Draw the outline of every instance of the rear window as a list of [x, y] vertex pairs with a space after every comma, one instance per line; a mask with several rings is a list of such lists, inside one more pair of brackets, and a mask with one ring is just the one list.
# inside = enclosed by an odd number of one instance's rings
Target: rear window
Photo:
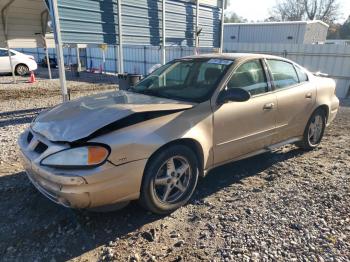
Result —
[[300, 66], [295, 66], [296, 71], [300, 82], [303, 83], [301, 82], [305, 82], [309, 80], [307, 75], [305, 71], [303, 71], [305, 70], [299, 67]]
[[285, 61], [277, 60], [267, 60], [267, 63], [270, 69], [275, 87], [278, 89], [289, 87], [299, 83], [299, 79], [297, 75], [296, 71], [294, 67], [291, 63]]

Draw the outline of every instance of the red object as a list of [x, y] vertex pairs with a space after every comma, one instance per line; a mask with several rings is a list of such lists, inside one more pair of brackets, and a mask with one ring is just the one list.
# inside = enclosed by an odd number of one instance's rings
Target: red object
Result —
[[29, 83], [35, 83], [36, 82], [36, 78], [34, 73], [35, 72], [31, 71], [29, 81]]

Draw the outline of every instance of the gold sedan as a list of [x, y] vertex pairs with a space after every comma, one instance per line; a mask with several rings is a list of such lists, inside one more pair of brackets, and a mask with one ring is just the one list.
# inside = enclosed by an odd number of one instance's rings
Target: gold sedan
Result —
[[193, 56], [172, 61], [152, 73], [128, 91], [116, 91], [87, 97], [64, 103], [40, 114], [19, 139], [23, 162], [29, 178], [38, 190], [52, 200], [66, 207], [96, 209], [123, 206], [131, 200], [138, 200], [146, 208], [156, 213], [165, 214], [173, 211], [188, 202], [194, 192], [199, 176], [204, 176], [213, 168], [226, 163], [261, 153], [288, 143], [296, 143], [306, 150], [313, 149], [320, 143], [326, 127], [335, 118], [339, 105], [335, 92], [336, 83], [331, 79], [315, 76], [296, 63], [280, 57], [251, 54], [218, 54]]

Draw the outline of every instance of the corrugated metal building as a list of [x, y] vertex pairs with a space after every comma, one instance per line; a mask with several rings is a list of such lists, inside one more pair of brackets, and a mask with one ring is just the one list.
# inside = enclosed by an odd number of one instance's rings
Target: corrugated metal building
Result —
[[[118, 45], [118, 37], [119, 31], [118, 20], [118, 0], [95, 1], [93, 0], [58, 0], [58, 8], [60, 15], [60, 21], [62, 40], [65, 43], [101, 44], [102, 43]], [[162, 0], [129, 0], [121, 2], [123, 44], [147, 45], [160, 46], [162, 37]], [[196, 0], [166, 0], [166, 45], [195, 46], [196, 15]], [[199, 0], [199, 27], [203, 29], [200, 35], [200, 46], [219, 47], [220, 43], [220, 32], [222, 5], [222, 0]]]
[[[74, 44], [100, 44], [104, 43], [118, 45], [118, 0], [107, 0], [103, 1], [89, 0], [57, 0], [60, 16], [61, 30], [63, 43]], [[44, 24], [43, 19], [43, 12], [47, 11], [49, 4], [48, 0], [0, 0], [0, 11], [5, 8], [5, 14], [0, 13], [0, 46], [6, 46], [5, 30], [7, 31], [10, 47], [19, 48], [43, 46], [42, 32]], [[162, 0], [121, 0], [123, 40], [124, 44], [147, 45], [159, 46], [162, 38]], [[166, 40], [168, 45], [195, 46], [196, 13], [196, 0], [166, 0]], [[200, 45], [206, 47], [220, 47], [220, 29], [222, 6], [222, 0], [199, 0], [199, 27], [203, 29], [200, 38]], [[6, 26], [2, 24], [4, 19], [6, 22]]]
[[273, 22], [251, 23], [226, 23], [224, 26], [224, 43], [270, 43], [293, 44], [311, 44], [319, 42], [324, 42], [326, 39], [329, 26], [325, 22], [314, 20], [316, 21], [305, 21], [283, 22]]
[[39, 47], [44, 46], [43, 35], [46, 27], [42, 25], [44, 24], [47, 18], [47, 9], [45, 3], [41, 0], [0, 0], [0, 47], [5, 47], [7, 38], [10, 47], [14, 48], [19, 47], [23, 48], [28, 47], [28, 48], [40, 46]]

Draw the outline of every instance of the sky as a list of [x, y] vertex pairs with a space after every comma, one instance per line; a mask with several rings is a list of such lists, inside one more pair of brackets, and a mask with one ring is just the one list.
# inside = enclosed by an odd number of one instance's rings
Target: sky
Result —
[[[228, 11], [232, 11], [241, 16], [249, 21], [262, 21], [269, 17], [269, 11], [275, 4], [278, 0], [228, 0]], [[339, 22], [344, 22], [350, 14], [350, 0], [338, 0], [341, 6], [342, 19], [339, 20]]]

